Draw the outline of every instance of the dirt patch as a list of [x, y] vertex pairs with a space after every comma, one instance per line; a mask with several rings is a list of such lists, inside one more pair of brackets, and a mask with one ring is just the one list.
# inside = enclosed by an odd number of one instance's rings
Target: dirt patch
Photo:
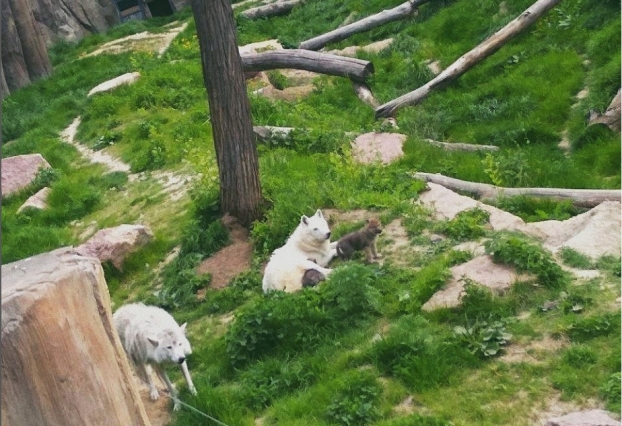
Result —
[[[225, 247], [212, 256], [204, 260], [196, 269], [197, 274], [204, 274], [208, 273], [212, 276], [210, 288], [219, 289], [226, 287], [230, 280], [241, 273], [251, 269], [251, 261], [253, 252], [253, 248], [249, 240], [249, 235], [247, 230], [241, 226], [237, 220], [231, 216], [227, 214], [222, 219], [224, 225], [227, 227], [232, 244]], [[205, 291], [202, 291], [196, 295], [201, 299], [205, 296]]]
[[555, 339], [548, 335], [545, 335], [542, 339], [529, 342], [529, 344], [525, 345], [514, 343], [505, 348], [505, 352], [499, 359], [499, 361], [510, 363], [519, 363], [523, 362], [527, 363], [536, 364], [540, 363], [540, 355], [553, 352], [557, 352], [569, 345], [568, 340], [562, 339]]
[[252, 93], [257, 94], [274, 100], [295, 101], [307, 96], [315, 89], [315, 86], [311, 84], [301, 86], [289, 87], [282, 90], [277, 89], [273, 86], [268, 86], [257, 90]]
[[167, 32], [159, 33], [151, 33], [147, 31], [131, 35], [120, 39], [114, 40], [104, 44], [94, 51], [82, 56], [85, 57], [94, 56], [105, 53], [108, 54], [117, 54], [129, 51], [139, 51], [154, 52], [161, 56], [166, 50], [177, 35], [186, 29], [188, 23], [184, 23], [176, 27], [170, 28]]
[[393, 412], [399, 415], [409, 415], [414, 413], [413, 397], [411, 396], [406, 397], [401, 403], [393, 407]]

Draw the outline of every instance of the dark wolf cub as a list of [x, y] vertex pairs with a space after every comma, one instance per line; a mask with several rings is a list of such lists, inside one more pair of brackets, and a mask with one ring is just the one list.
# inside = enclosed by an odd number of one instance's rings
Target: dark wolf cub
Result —
[[380, 220], [373, 218], [367, 221], [366, 227], [358, 231], [343, 236], [337, 243], [337, 255], [342, 259], [350, 259], [356, 251], [365, 250], [367, 262], [371, 262], [375, 259], [377, 259], [381, 256], [377, 253], [376, 241], [378, 236], [382, 231]]

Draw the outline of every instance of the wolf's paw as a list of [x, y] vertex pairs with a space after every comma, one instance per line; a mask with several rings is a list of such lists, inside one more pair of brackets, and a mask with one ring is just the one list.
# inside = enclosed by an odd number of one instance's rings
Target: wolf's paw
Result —
[[155, 388], [150, 390], [150, 399], [153, 401], [157, 400], [159, 397], [159, 393], [157, 389]]
[[195, 387], [193, 386], [189, 388], [190, 393], [195, 396], [197, 395], [197, 391]]
[[179, 402], [175, 402], [173, 408], [174, 411], [179, 411], [181, 408], [181, 404]]

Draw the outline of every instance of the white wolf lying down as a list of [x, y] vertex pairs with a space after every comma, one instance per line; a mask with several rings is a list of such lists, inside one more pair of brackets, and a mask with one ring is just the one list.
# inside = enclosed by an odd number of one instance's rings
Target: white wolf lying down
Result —
[[[158, 399], [159, 395], [151, 374], [151, 366], [166, 385], [172, 397], [177, 397], [177, 392], [167, 375], [162, 363], [176, 363], [180, 366], [191, 393], [196, 394], [196, 390], [192, 382], [185, 360], [187, 355], [192, 353], [189, 341], [185, 335], [186, 322], [180, 327], [172, 316], [162, 309], [155, 306], [147, 306], [141, 303], [124, 305], [116, 311], [113, 316], [114, 323], [125, 351], [136, 367], [137, 372], [140, 378], [148, 383], [150, 390], [150, 398], [154, 400]], [[175, 401], [174, 410], [178, 410], [181, 406]]]
[[331, 244], [330, 239], [331, 233], [327, 222], [324, 218], [322, 212], [318, 209], [312, 217], [301, 216], [300, 224], [288, 239], [285, 245], [274, 251], [265, 269], [262, 286], [264, 292], [275, 290], [294, 292], [302, 289], [302, 281], [306, 270], [315, 269], [325, 276], [329, 275], [333, 270], [325, 268], [332, 258], [336, 256], [336, 242]]

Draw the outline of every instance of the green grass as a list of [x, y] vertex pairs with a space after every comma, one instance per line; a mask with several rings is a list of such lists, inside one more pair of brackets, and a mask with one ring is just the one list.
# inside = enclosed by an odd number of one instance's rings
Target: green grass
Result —
[[[521, 35], [443, 90], [434, 92], [421, 105], [400, 109], [395, 131], [373, 119], [373, 110], [356, 98], [349, 80], [324, 76], [316, 79], [313, 94], [292, 103], [250, 95], [253, 124], [296, 127], [288, 140], [258, 144], [262, 190], [270, 206], [250, 230], [254, 251], [251, 270], [234, 278], [225, 290], [210, 289], [210, 277], [196, 275], [196, 264], [230, 242], [219, 219], [218, 176], [195, 27], [188, 9], [170, 18], [126, 23], [73, 45], [61, 44], [51, 49], [55, 74], [3, 99], [2, 156], [39, 152], [50, 162], [54, 171], [41, 174], [34, 185], [3, 201], [3, 261], [8, 262], [62, 246], [77, 244], [95, 230], [124, 223], [146, 223], [154, 230], [155, 240], [126, 260], [122, 270], [103, 265], [114, 308], [133, 300], [165, 306], [179, 322], [189, 321], [188, 332], [194, 351], [188, 361], [199, 395], [191, 397], [177, 368], [170, 375], [180, 386], [183, 401], [230, 425], [253, 425], [258, 418], [266, 425], [525, 425], [536, 413], [546, 411], [552, 395], [579, 405], [592, 400], [619, 414], [620, 334], [619, 304], [620, 260], [616, 255], [593, 260], [566, 249], [554, 256], [525, 235], [492, 232], [481, 209], [465, 212], [448, 221], [434, 220], [429, 211], [414, 203], [426, 185], [410, 177], [417, 170], [508, 187], [620, 188], [620, 135], [602, 127], [586, 127], [585, 115], [591, 110], [603, 112], [620, 86], [620, 5], [612, 1], [566, 0]], [[394, 37], [393, 45], [378, 54], [359, 53], [359, 58], [373, 61], [376, 71], [368, 83], [381, 103], [416, 89], [434, 76], [424, 62], [438, 59], [444, 68], [530, 6], [531, 1], [504, 2], [508, 14], [501, 13], [500, 0], [439, 0], [423, 5], [417, 15], [328, 46], [329, 50]], [[406, 246], [379, 265], [337, 261], [332, 277], [318, 288], [292, 294], [262, 294], [262, 263], [291, 233], [301, 216], [319, 208], [366, 209], [387, 223], [400, 218], [407, 234]], [[337, 27], [352, 13], [358, 19], [402, 3], [398, 1], [320, 0], [296, 6], [290, 15], [249, 22], [236, 14], [239, 45], [276, 37], [288, 47]], [[474, 254], [454, 249], [457, 242], [487, 238], [486, 249], [496, 260], [535, 276], [498, 295], [468, 281], [459, 307], [426, 312], [420, 307], [449, 280], [451, 267], [469, 260]], [[143, 30], [159, 32], [174, 19], [190, 23], [161, 58], [142, 52], [77, 59], [107, 41]], [[404, 158], [388, 166], [356, 164], [351, 157], [350, 134], [376, 130], [405, 133]], [[565, 220], [584, 211], [565, 202], [519, 197], [498, 200], [495, 205], [528, 221]], [[102, 166], [86, 164], [74, 148], [60, 141], [58, 134], [78, 115], [83, 118], [76, 138], [85, 145], [120, 157], [136, 175], [106, 172]], [[424, 142], [425, 138], [500, 146], [493, 154], [443, 151]], [[142, 73], [139, 82], [87, 98], [88, 91], [99, 83], [131, 70]], [[52, 188], [49, 210], [15, 214], [22, 202], [45, 184]], [[162, 171], [195, 179], [188, 194], [165, 194], [158, 179]], [[591, 280], [578, 280], [562, 271], [560, 264], [598, 269], [601, 276]], [[173, 425], [194, 425], [206, 421], [200, 414], [184, 409], [173, 414]], [[332, 225], [335, 238], [363, 225], [362, 219]], [[271, 72], [271, 81], [283, 88], [292, 83], [279, 72]], [[572, 147], [568, 153], [556, 147], [566, 129]], [[158, 266], [176, 246], [180, 255], [167, 266]], [[515, 363], [504, 356], [516, 350], [526, 358]], [[381, 252], [391, 244], [384, 233], [379, 240]], [[444, 241], [431, 243], [431, 233], [444, 233]], [[590, 92], [584, 100], [574, 98], [585, 87]], [[410, 400], [407, 412], [396, 408]], [[196, 297], [197, 290], [206, 292], [203, 301]]]

